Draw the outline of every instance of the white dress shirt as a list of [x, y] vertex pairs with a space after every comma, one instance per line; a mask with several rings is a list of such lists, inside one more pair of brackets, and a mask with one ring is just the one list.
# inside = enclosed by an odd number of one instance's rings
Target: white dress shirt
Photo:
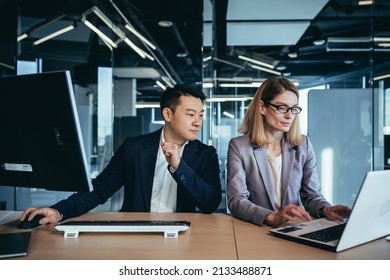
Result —
[[[164, 128], [161, 134], [155, 169], [152, 193], [151, 204], [151, 212], [156, 212], [169, 213], [176, 212], [177, 186], [177, 184], [168, 170], [168, 164], [162, 149], [161, 144], [165, 142], [164, 135]], [[187, 141], [180, 149], [180, 156], [182, 156], [185, 144], [189, 143]]]
[[273, 154], [268, 153], [268, 160], [270, 164], [271, 174], [271, 178], [273, 186], [274, 192], [275, 205], [277, 210], [279, 210], [281, 205], [281, 179], [282, 159], [282, 155], [277, 156], [271, 155]]

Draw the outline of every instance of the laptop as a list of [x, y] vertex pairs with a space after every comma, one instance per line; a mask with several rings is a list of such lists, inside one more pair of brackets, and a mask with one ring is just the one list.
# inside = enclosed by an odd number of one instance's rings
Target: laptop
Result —
[[363, 244], [390, 234], [390, 170], [382, 170], [380, 171], [369, 171], [364, 178], [363, 182], [352, 209], [350, 217], [344, 222], [332, 221], [326, 218], [317, 219], [312, 221], [304, 222], [272, 229], [269, 231], [272, 235], [292, 241], [331, 251], [338, 252]]

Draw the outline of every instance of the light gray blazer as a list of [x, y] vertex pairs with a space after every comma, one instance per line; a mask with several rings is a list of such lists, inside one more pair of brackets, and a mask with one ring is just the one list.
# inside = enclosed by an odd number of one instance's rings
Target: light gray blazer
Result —
[[[247, 135], [232, 138], [229, 143], [227, 166], [227, 187], [228, 207], [234, 217], [259, 225], [263, 225], [264, 218], [271, 212], [276, 211], [275, 207], [274, 194], [271, 177], [271, 172], [267, 156], [267, 151], [265, 147], [260, 147], [252, 143]], [[303, 136], [302, 144], [298, 146], [293, 146], [285, 141], [282, 141], [282, 151], [281, 208], [289, 204], [303, 205], [308, 213], [314, 216], [318, 216], [320, 208], [330, 205], [320, 192], [320, 185], [316, 168], [316, 160], [312, 144], [307, 136]]]

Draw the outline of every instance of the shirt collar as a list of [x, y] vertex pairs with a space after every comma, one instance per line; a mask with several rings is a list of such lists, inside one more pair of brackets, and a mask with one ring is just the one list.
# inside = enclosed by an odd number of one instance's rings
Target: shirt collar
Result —
[[[164, 126], [161, 132], [160, 141], [160, 150], [161, 148], [161, 144], [164, 143], [165, 143], [164, 133], [165, 127], [166, 126]], [[182, 150], [183, 151], [185, 146], [189, 143], [188, 139], [179, 149], [182, 154]]]

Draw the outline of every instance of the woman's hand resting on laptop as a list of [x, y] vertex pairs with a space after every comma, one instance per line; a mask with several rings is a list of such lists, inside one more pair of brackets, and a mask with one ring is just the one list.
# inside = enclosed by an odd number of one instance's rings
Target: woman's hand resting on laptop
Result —
[[303, 207], [292, 204], [289, 204], [277, 212], [273, 212], [267, 215], [265, 218], [264, 222], [269, 225], [275, 227], [277, 227], [283, 224], [288, 223], [294, 223], [298, 221], [308, 221], [312, 220], [309, 214], [305, 211]]
[[[284, 224], [293, 224], [312, 220], [311, 216], [307, 213], [303, 207], [292, 204], [290, 204], [285, 207], [281, 209], [277, 212], [273, 212], [269, 214], [265, 217], [264, 223], [274, 227], [278, 227]], [[341, 205], [325, 207], [322, 210], [322, 216], [328, 218], [332, 220], [336, 220], [342, 222], [346, 218], [348, 218], [351, 212], [351, 208], [347, 206]]]
[[325, 207], [323, 208], [322, 212], [323, 216], [328, 218], [332, 220], [336, 220], [342, 222], [343, 222], [345, 218], [348, 218], [351, 212], [351, 208], [347, 206], [341, 205], [335, 205], [337, 206]]

